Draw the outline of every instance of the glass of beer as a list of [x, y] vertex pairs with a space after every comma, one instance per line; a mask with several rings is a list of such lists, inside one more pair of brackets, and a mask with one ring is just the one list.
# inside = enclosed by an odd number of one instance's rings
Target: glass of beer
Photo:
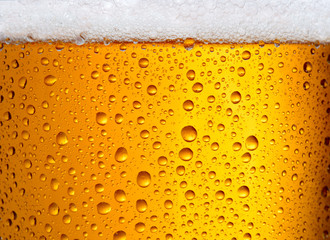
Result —
[[174, 39], [139, 39], [135, 42], [113, 39], [93, 42], [91, 38], [78, 35], [86, 42], [64, 41], [60, 38], [53, 41], [28, 37], [17, 42], [3, 39], [0, 49], [0, 239], [74, 240], [91, 239], [128, 240], [149, 239], [223, 240], [278, 239], [327, 239], [329, 230], [329, 192], [330, 178], [329, 144], [330, 138], [329, 113], [330, 42], [304, 41], [259, 41], [256, 37], [243, 43], [236, 38], [231, 41], [216, 41], [201, 37]]

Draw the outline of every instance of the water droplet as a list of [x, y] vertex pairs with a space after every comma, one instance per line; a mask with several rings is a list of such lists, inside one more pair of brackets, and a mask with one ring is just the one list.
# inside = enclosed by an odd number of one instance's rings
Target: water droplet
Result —
[[231, 94], [231, 99], [232, 103], [236, 104], [240, 102], [241, 100], [241, 96], [240, 92], [236, 91]]
[[56, 141], [58, 145], [63, 146], [67, 144], [68, 143], [68, 139], [66, 134], [63, 132], [59, 132], [56, 137]]
[[246, 50], [246, 52], [245, 50], [242, 54], [242, 58], [245, 60], [246, 60], [250, 59], [251, 55], [251, 53], [250, 52]]
[[119, 189], [120, 190], [116, 190], [114, 194], [115, 200], [121, 203], [126, 201], [126, 194], [123, 190]]
[[156, 94], [157, 93], [157, 89], [156, 86], [152, 85], [149, 85], [147, 89], [148, 94], [151, 95], [151, 96]]
[[194, 106], [194, 103], [190, 100], [186, 100], [183, 104], [183, 106], [184, 110], [189, 111], [193, 110]]
[[160, 156], [158, 159], [158, 164], [162, 166], [165, 166], [167, 163], [167, 158], [164, 156]]
[[193, 155], [193, 151], [189, 148], [184, 148], [180, 150], [179, 155], [180, 159], [185, 160], [183, 161], [188, 161], [192, 159]]
[[183, 139], [188, 142], [191, 142], [195, 140], [197, 136], [197, 132], [195, 128], [192, 126], [186, 126], [181, 130], [181, 134]]
[[188, 79], [192, 81], [193, 80], [195, 79], [195, 71], [193, 70], [189, 70], [186, 75]]
[[241, 156], [243, 162], [246, 163], [250, 162], [251, 158], [251, 154], [248, 152], [247, 152], [243, 154], [242, 157]]
[[28, 105], [27, 108], [27, 112], [29, 115], [33, 115], [35, 112], [35, 107], [32, 105]]
[[128, 157], [128, 153], [126, 149], [127, 148], [121, 147], [119, 148], [118, 148], [115, 154], [115, 160], [119, 162], [123, 162], [127, 160]]
[[239, 151], [240, 150], [242, 145], [240, 144], [242, 143], [236, 142], [233, 144], [233, 150], [235, 151]]
[[102, 215], [106, 215], [107, 214], [111, 211], [111, 207], [109, 203], [103, 202], [101, 202], [97, 204], [97, 212]]
[[142, 213], [146, 211], [148, 207], [147, 203], [144, 199], [141, 199], [137, 200], [136, 204], [136, 208], [138, 212]]
[[59, 213], [60, 209], [56, 203], [54, 202], [50, 204], [48, 208], [48, 210], [49, 214], [53, 216], [57, 216]]
[[101, 183], [95, 185], [95, 191], [98, 193], [100, 193], [104, 191], [104, 187], [103, 184], [99, 184]]
[[121, 124], [123, 122], [124, 118], [122, 114], [116, 114], [115, 117], [115, 121], [117, 124]]
[[149, 63], [149, 60], [146, 58], [141, 58], [139, 61], [139, 66], [142, 68], [144, 68], [148, 67]]
[[35, 216], [30, 216], [29, 218], [29, 222], [31, 226], [35, 226], [37, 222], [37, 220]]
[[323, 88], [327, 88], [328, 87], [328, 83], [326, 79], [322, 79], [321, 81], [321, 85]]
[[151, 181], [151, 177], [149, 173], [145, 171], [142, 171], [138, 173], [137, 179], [137, 183], [139, 186], [144, 188], [150, 185]]
[[238, 190], [238, 196], [241, 198], [245, 198], [249, 196], [249, 188], [246, 186], [241, 186]]
[[191, 200], [195, 198], [195, 192], [191, 190], [187, 190], [189, 191], [186, 191], [185, 196], [187, 200]]
[[70, 215], [67, 214], [63, 216], [62, 220], [64, 224], [70, 224], [72, 219]]
[[203, 89], [203, 85], [200, 83], [198, 82], [194, 84], [192, 88], [192, 90], [196, 93], [200, 93]]
[[185, 171], [185, 167], [183, 166], [178, 166], [176, 169], [177, 174], [180, 176], [184, 175]]
[[18, 86], [23, 89], [26, 87], [27, 82], [27, 78], [25, 77], [21, 77], [18, 81]]
[[307, 81], [303, 83], [303, 86], [304, 90], [308, 90], [310, 87], [310, 83]]
[[243, 77], [245, 74], [245, 69], [243, 67], [239, 67], [237, 70], [238, 75], [241, 77]]
[[51, 188], [54, 190], [58, 190], [59, 186], [59, 182], [56, 178], [52, 178], [51, 181]]
[[224, 192], [220, 190], [221, 191], [217, 191], [215, 195], [216, 199], [219, 200], [223, 200], [225, 197], [225, 193]]
[[135, 225], [135, 230], [139, 233], [140, 233], [144, 232], [146, 228], [144, 223], [140, 222]]
[[108, 78], [108, 81], [111, 83], [115, 83], [117, 80], [116, 76], [112, 74], [110, 74]]
[[96, 115], [96, 121], [99, 125], [103, 125], [102, 126], [106, 124], [108, 120], [107, 117], [106, 113], [102, 112], [98, 112]]
[[173, 202], [170, 200], [166, 200], [164, 203], [164, 207], [167, 209], [172, 209], [173, 207]]
[[258, 146], [258, 141], [256, 137], [254, 136], [249, 136], [246, 140], [246, 148], [251, 151], [256, 150]]
[[117, 231], [113, 236], [113, 240], [126, 240], [127, 238], [126, 237], [126, 233], [123, 231]]
[[28, 169], [32, 167], [32, 163], [29, 159], [25, 159], [23, 165], [24, 163], [24, 167]]
[[252, 239], [251, 234], [247, 233], [245, 233], [243, 237], [243, 240], [251, 240]]
[[98, 71], [93, 71], [91, 74], [92, 79], [97, 79], [99, 76], [100, 75]]
[[49, 59], [45, 57], [41, 58], [41, 64], [45, 66], [47, 66], [49, 63]]
[[44, 78], [44, 83], [48, 86], [52, 86], [56, 83], [57, 79], [56, 77], [52, 75], [49, 75]]
[[305, 62], [303, 66], [303, 68], [306, 73], [310, 73], [312, 70], [312, 64], [309, 62]]
[[293, 174], [292, 177], [292, 181], [296, 181], [298, 179], [298, 175], [297, 174]]
[[263, 115], [261, 119], [262, 124], [263, 123], [266, 123], [268, 121], [268, 117], [265, 115]]

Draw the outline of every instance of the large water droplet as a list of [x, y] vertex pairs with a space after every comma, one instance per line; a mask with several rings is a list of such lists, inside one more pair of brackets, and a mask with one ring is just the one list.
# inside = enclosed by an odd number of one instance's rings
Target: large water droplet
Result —
[[232, 103], [236, 104], [240, 102], [241, 100], [241, 94], [237, 91], [233, 92], [231, 95], [231, 99]]
[[48, 208], [48, 210], [49, 214], [53, 216], [57, 216], [59, 213], [60, 209], [56, 203], [54, 202], [50, 204]]
[[113, 236], [113, 240], [126, 240], [127, 238], [126, 237], [126, 233], [123, 231], [117, 231]]
[[189, 80], [194, 80], [195, 78], [195, 71], [193, 70], [189, 70], [186, 75]]
[[56, 83], [57, 79], [56, 77], [52, 75], [49, 75], [44, 78], [44, 83], [48, 86], [52, 86]]
[[148, 207], [147, 203], [144, 199], [141, 199], [137, 200], [136, 204], [136, 208], [138, 212], [142, 213], [146, 211]]
[[220, 190], [221, 191], [217, 191], [215, 195], [216, 199], [221, 200], [223, 200], [225, 197], [225, 193], [224, 192]]
[[96, 115], [96, 121], [99, 125], [103, 125], [102, 126], [106, 124], [108, 119], [107, 120], [107, 116], [106, 113], [102, 112], [98, 112]]
[[68, 139], [66, 134], [63, 132], [59, 132], [56, 137], [56, 141], [58, 145], [63, 146], [67, 144], [68, 143]]
[[184, 127], [181, 131], [181, 134], [183, 139], [188, 142], [191, 142], [195, 140], [197, 136], [197, 132], [195, 128], [192, 126], [188, 126]]
[[256, 149], [257, 149], [258, 145], [258, 141], [256, 137], [254, 136], [249, 136], [246, 140], [246, 148], [251, 151], [252, 151]]
[[191, 190], [187, 190], [189, 191], [186, 191], [185, 196], [187, 200], [191, 200], [195, 198], [195, 192]]
[[144, 68], [148, 67], [149, 63], [149, 60], [146, 58], [141, 58], [139, 61], [139, 66], [142, 68]]
[[121, 147], [119, 148], [118, 148], [115, 154], [115, 160], [119, 162], [123, 162], [127, 160], [128, 156], [128, 154], [126, 148], [122, 147]]
[[182, 160], [187, 161], [191, 160], [193, 156], [193, 151], [189, 148], [184, 148], [180, 150], [179, 155], [179, 156]]
[[244, 198], [248, 197], [249, 193], [249, 188], [246, 186], [241, 186], [238, 190], [238, 194], [240, 198]]
[[245, 60], [246, 60], [250, 59], [251, 55], [251, 53], [250, 52], [246, 50], [246, 52], [245, 50], [242, 54], [242, 58]]
[[137, 177], [137, 184], [141, 187], [146, 187], [150, 185], [151, 181], [151, 177], [149, 173], [145, 171], [141, 171], [141, 173], [140, 171]]
[[186, 100], [183, 104], [183, 106], [184, 110], [189, 111], [193, 110], [194, 106], [194, 103], [190, 100]]
[[244, 163], [248, 163], [251, 159], [251, 154], [248, 152], [245, 153], [241, 156], [242, 160]]
[[126, 194], [123, 190], [119, 189], [120, 190], [116, 190], [114, 194], [115, 200], [121, 203], [126, 201]]
[[310, 73], [312, 70], [312, 64], [309, 62], [305, 62], [303, 66], [303, 68], [306, 73]]
[[97, 204], [97, 212], [102, 215], [106, 215], [107, 214], [111, 211], [111, 207], [109, 203], [103, 202], [101, 202]]

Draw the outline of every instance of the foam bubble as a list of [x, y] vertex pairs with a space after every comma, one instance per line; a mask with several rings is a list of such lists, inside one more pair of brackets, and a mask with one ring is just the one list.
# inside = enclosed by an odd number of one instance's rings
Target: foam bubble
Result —
[[325, 43], [330, 43], [330, 5], [328, 0], [310, 1], [282, 0], [224, 0], [220, 1], [212, 0], [169, 0], [165, 1], [143, 0], [96, 0], [92, 1], [86, 0], [77, 1], [73, 0], [62, 1], [42, 0], [0, 0], [0, 41], [36, 41], [59, 40], [79, 43], [99, 41], [142, 41], [159, 41], [192, 38], [203, 41], [214, 42], [257, 42], [261, 40], [268, 42], [276, 39], [282, 42], [292, 41], [297, 42], [312, 42], [319, 41]]

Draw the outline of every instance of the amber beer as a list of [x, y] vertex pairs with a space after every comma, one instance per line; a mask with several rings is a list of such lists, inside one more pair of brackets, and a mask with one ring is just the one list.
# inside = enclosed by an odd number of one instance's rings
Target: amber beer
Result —
[[86, 44], [79, 46], [69, 43], [53, 43], [1, 44], [0, 56], [0, 237], [4, 240], [18, 240], [25, 239], [50, 240], [107, 239], [111, 240], [166, 239], [206, 240], [291, 239], [327, 239], [329, 235], [329, 142], [330, 44], [289, 44], [285, 43], [253, 44], [202, 44], [189, 39], [183, 43], [137, 43]]

